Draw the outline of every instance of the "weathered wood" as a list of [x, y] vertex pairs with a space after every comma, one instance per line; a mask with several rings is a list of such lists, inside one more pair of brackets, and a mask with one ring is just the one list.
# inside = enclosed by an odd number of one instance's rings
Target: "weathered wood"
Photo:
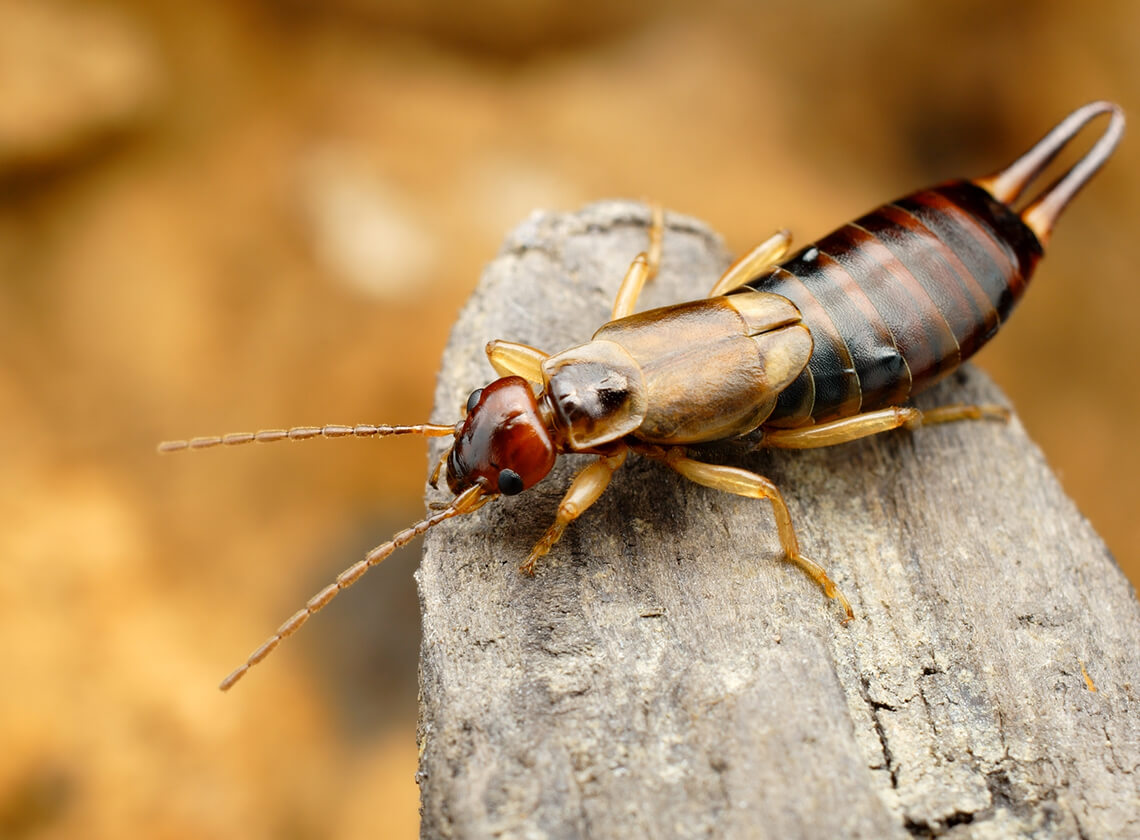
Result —
[[[598, 504], [573, 526], [531, 579], [515, 570], [548, 523], [577, 463], [569, 458], [538, 488], [437, 528], [428, 537], [418, 578], [423, 610], [421, 741], [422, 833], [427, 837], [1101, 837], [1140, 836], [1140, 609], [1130, 586], [1095, 533], [1066, 497], [1016, 418], [1012, 423], [970, 422], [890, 434], [826, 450], [753, 454], [744, 460], [783, 488], [807, 554], [826, 566], [853, 603], [857, 619], [844, 627], [839, 611], [800, 571], [781, 561], [769, 505], [693, 486], [659, 465], [633, 457]], [[605, 319], [622, 273], [645, 242], [647, 210], [638, 204], [602, 202], [571, 215], [536, 214], [511, 234], [454, 328], [437, 390], [435, 418], [454, 418], [469, 391], [493, 378], [481, 348], [492, 337], [558, 350], [585, 340]], [[728, 261], [718, 238], [695, 220], [669, 215], [662, 275], [645, 294], [641, 308], [702, 295]], [[971, 367], [918, 400], [920, 406], [1004, 399], [984, 375]]]

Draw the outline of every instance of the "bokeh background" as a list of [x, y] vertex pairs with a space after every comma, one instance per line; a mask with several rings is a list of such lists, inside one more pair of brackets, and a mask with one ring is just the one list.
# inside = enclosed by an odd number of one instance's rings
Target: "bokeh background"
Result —
[[1140, 571], [1137, 471], [1137, 211], [1140, 206], [1140, 4], [1059, 2], [602, 2], [598, 0], [199, 0], [195, 2], [0, 0], [0, 691], [0, 837], [274, 838], [413, 836], [418, 828], [414, 741], [418, 626], [414, 546], [372, 573], [228, 696], [216, 692], [216, 681], [332, 575], [422, 512], [425, 448], [416, 440], [318, 442], [158, 458], [153, 443], [165, 438], [299, 423], [423, 421], [449, 325], [507, 230], [537, 207], [571, 209], [600, 197], [646, 197], [709, 221], [737, 253], [783, 225], [804, 242], [892, 196], [953, 176], [982, 174], [1008, 162], [1073, 107], [1099, 97], [1122, 102], [1135, 125], [1113, 162], [1069, 211], [1021, 311], [979, 361], [1008, 392], [1030, 432], [1134, 581]]

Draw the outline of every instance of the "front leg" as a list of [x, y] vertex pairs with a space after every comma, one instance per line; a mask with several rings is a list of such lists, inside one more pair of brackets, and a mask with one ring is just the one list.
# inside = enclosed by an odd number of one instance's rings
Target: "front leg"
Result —
[[531, 382], [541, 384], [543, 380], [541, 365], [548, 358], [548, 354], [524, 344], [499, 340], [493, 340], [486, 345], [485, 351], [491, 365], [499, 376], [504, 377], [513, 375], [522, 377]]
[[566, 527], [594, 503], [606, 489], [614, 473], [623, 465], [629, 450], [622, 444], [613, 454], [602, 456], [579, 472], [559, 505], [555, 521], [534, 547], [525, 563], [520, 568], [521, 573], [533, 575], [537, 559], [546, 554], [561, 537]]
[[755, 473], [739, 468], [702, 462], [689, 458], [682, 447], [663, 448], [647, 447], [638, 451], [662, 461], [670, 467], [693, 482], [737, 495], [759, 499], [768, 499], [772, 504], [780, 542], [787, 560], [796, 564], [823, 589], [824, 593], [838, 602], [846, 614], [845, 622], [853, 619], [854, 613], [848, 601], [822, 567], [802, 554], [787, 506], [780, 492], [770, 480]]

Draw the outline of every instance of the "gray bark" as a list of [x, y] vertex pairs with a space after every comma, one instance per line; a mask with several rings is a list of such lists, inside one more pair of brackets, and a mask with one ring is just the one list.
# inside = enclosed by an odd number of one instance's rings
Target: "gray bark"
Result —
[[[857, 618], [845, 627], [839, 611], [801, 571], [782, 561], [769, 505], [691, 485], [658, 463], [632, 457], [600, 501], [574, 524], [531, 579], [515, 570], [547, 526], [580, 458], [564, 458], [544, 484], [436, 528], [427, 538], [418, 579], [422, 604], [420, 771], [424, 837], [1113, 837], [1140, 836], [1140, 610], [1132, 588], [1016, 421], [966, 422], [886, 435], [820, 451], [751, 453], [739, 462], [775, 480], [788, 502], [806, 554], [824, 565], [853, 604]], [[455, 418], [468, 392], [494, 378], [481, 350], [488, 338], [504, 338], [555, 351], [586, 340], [606, 318], [619, 281], [633, 256], [645, 247], [647, 212], [643, 205], [608, 202], [569, 215], [538, 213], [512, 232], [453, 329], [436, 393], [436, 419]], [[728, 262], [720, 240], [700, 222], [669, 214], [662, 274], [643, 295], [641, 309], [702, 296]], [[985, 375], [969, 367], [918, 399], [918, 406], [1005, 400]]]

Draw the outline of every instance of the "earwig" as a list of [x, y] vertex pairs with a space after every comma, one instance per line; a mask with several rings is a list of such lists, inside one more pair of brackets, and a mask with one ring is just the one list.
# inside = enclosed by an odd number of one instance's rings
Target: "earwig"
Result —
[[[835, 445], [892, 430], [969, 419], [1008, 419], [1006, 408], [988, 405], [952, 405], [923, 411], [904, 405], [913, 395], [952, 372], [994, 336], [1023, 293], [1061, 212], [1111, 155], [1124, 132], [1124, 112], [1111, 102], [1096, 102], [1076, 110], [1011, 165], [987, 177], [949, 182], [888, 203], [790, 255], [790, 234], [781, 230], [732, 265], [703, 299], [634, 314], [638, 295], [660, 266], [664, 229], [663, 212], [654, 208], [647, 251], [636, 256], [619, 288], [611, 317], [587, 343], [551, 355], [522, 344], [492, 340], [485, 351], [499, 378], [468, 396], [463, 418], [454, 424], [322, 426], [226, 435], [162, 443], [159, 452], [321, 437], [412, 435], [454, 438], [432, 473], [432, 485], [443, 472], [454, 499], [373, 550], [315, 595], [219, 685], [225, 691], [310, 618], [392, 552], [448, 518], [469, 514], [501, 495], [517, 495], [544, 479], [562, 452], [597, 456], [572, 481], [550, 526], [519, 569], [533, 575], [537, 560], [551, 550], [568, 526], [599, 498], [631, 452], [657, 460], [700, 485], [771, 502], [784, 557], [797, 565], [852, 619], [855, 612], [823, 568], [802, 554], [785, 500], [772, 481], [749, 470], [697, 460], [702, 444], [735, 439], [752, 448], [808, 449]], [[1087, 153], [1019, 212], [1012, 206], [1049, 164], [1095, 117], [1109, 115], [1108, 127]]]

